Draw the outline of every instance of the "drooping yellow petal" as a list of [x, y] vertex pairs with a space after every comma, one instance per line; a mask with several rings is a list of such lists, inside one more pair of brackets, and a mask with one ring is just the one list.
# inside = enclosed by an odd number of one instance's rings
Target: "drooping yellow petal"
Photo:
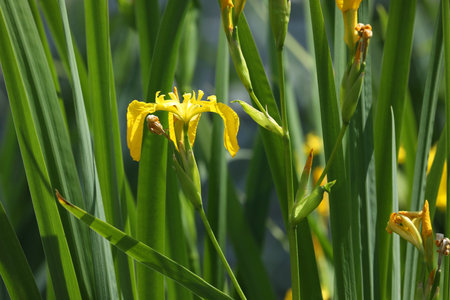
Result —
[[229, 152], [233, 158], [239, 150], [239, 146], [237, 140], [237, 135], [239, 128], [239, 117], [231, 108], [226, 105], [222, 103], [216, 103], [216, 105], [211, 105], [211, 111], [218, 113], [222, 118], [224, 122], [225, 129], [224, 130], [224, 144], [226, 148]]
[[130, 103], [127, 112], [127, 144], [130, 151], [130, 154], [134, 161], [138, 161], [140, 160], [142, 140], [145, 116], [155, 111], [155, 103], [146, 103], [135, 100]]

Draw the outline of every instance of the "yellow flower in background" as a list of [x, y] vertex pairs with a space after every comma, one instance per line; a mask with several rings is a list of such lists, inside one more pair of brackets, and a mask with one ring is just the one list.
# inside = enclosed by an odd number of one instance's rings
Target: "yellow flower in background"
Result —
[[439, 188], [436, 203], [436, 207], [441, 210], [445, 210], [445, 209], [447, 205], [447, 162], [445, 162], [444, 165]]
[[166, 100], [165, 95], [161, 95], [157, 92], [155, 98], [155, 103], [148, 103], [135, 100], [129, 104], [127, 114], [127, 143], [130, 150], [130, 154], [135, 161], [140, 161], [144, 122], [147, 115], [159, 111], [167, 111], [168, 113], [170, 138], [174, 143], [177, 149], [183, 145], [184, 135], [187, 134], [191, 146], [194, 142], [197, 128], [201, 113], [206, 112], [213, 112], [219, 114], [222, 118], [225, 124], [224, 137], [224, 145], [233, 158], [239, 150], [237, 139], [237, 134], [239, 127], [239, 119], [237, 115], [231, 108], [224, 104], [217, 102], [216, 95], [209, 96], [207, 101], [201, 100], [204, 94], [200, 89], [198, 92], [198, 97], [193, 93], [185, 93], [183, 96], [183, 102], [180, 102], [177, 90], [175, 87], [173, 92], [169, 93], [170, 99]]
[[290, 287], [288, 291], [287, 289], [287, 292], [286, 292], [284, 300], [292, 300], [292, 290]]
[[303, 146], [303, 149], [306, 155], [308, 155], [312, 148], [314, 151], [314, 153], [315, 155], [321, 152], [323, 147], [322, 140], [320, 137], [312, 133], [308, 133], [306, 136], [305, 142]]
[[398, 154], [398, 164], [402, 164], [405, 163], [406, 159], [406, 154], [407, 156], [405, 148], [402, 146], [400, 146]]
[[[329, 198], [328, 193], [324, 193], [323, 198], [318, 207], [317, 208], [317, 212], [322, 216], [326, 218], [329, 216]], [[313, 181], [316, 183], [323, 171], [323, 167], [315, 167], [313, 171]], [[327, 178], [326, 175], [323, 181], [323, 184], [327, 183]]]
[[[441, 210], [445, 210], [445, 209], [447, 205], [447, 162], [445, 162], [444, 165], [440, 183], [438, 191], [438, 193], [436, 201], [436, 207]], [[434, 161], [434, 159], [436, 155], [437, 145], [433, 145], [435, 146], [432, 146], [429, 153], [427, 169], [427, 174], [428, 174]]]
[[353, 49], [357, 40], [359, 39], [358, 33], [355, 29], [357, 23], [357, 11], [362, 0], [336, 0], [337, 7], [342, 11], [344, 22], [345, 31], [344, 40], [350, 49]]

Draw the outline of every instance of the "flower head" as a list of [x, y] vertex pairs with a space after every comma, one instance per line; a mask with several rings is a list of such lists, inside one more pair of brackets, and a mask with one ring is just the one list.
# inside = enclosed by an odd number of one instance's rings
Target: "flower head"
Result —
[[132, 158], [137, 161], [140, 160], [144, 121], [147, 115], [159, 111], [165, 111], [169, 112], [169, 132], [170, 138], [174, 143], [178, 151], [183, 145], [184, 137], [186, 133], [191, 146], [194, 142], [197, 128], [201, 113], [206, 112], [213, 112], [219, 114], [224, 121], [225, 126], [224, 137], [224, 144], [233, 158], [239, 149], [237, 141], [237, 134], [239, 127], [239, 119], [237, 115], [231, 108], [224, 104], [217, 102], [216, 96], [212, 95], [207, 98], [209, 100], [202, 100], [204, 93], [199, 89], [197, 98], [195, 92], [191, 93], [185, 93], [183, 96], [183, 102], [180, 102], [176, 87], [174, 91], [169, 94], [170, 99], [166, 100], [164, 95], [157, 92], [155, 98], [155, 103], [147, 103], [135, 100], [129, 104], [127, 114], [127, 142]]
[[433, 237], [431, 221], [429, 213], [429, 205], [426, 199], [422, 211], [413, 212], [407, 211], [400, 211], [396, 214], [395, 212], [391, 214], [386, 230], [390, 233], [394, 232], [410, 242], [424, 255], [424, 258], [430, 270], [432, 269], [433, 255]]

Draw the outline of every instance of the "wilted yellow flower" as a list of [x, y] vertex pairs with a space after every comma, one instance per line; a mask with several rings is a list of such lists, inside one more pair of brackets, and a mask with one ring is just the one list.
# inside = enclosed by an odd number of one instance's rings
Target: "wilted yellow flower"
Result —
[[226, 148], [233, 158], [239, 149], [237, 141], [237, 134], [239, 127], [239, 119], [236, 113], [229, 107], [222, 103], [218, 103], [215, 95], [207, 97], [208, 101], [201, 100], [204, 94], [200, 89], [197, 98], [194, 91], [193, 94], [186, 92], [183, 96], [183, 102], [180, 102], [176, 87], [173, 92], [169, 93], [170, 99], [165, 101], [165, 95], [160, 95], [160, 91], [156, 93], [155, 103], [147, 103], [134, 100], [129, 104], [127, 114], [127, 142], [132, 158], [136, 161], [140, 160], [144, 121], [146, 116], [157, 111], [168, 111], [170, 139], [174, 142], [177, 149], [183, 144], [185, 133], [188, 136], [190, 145], [194, 144], [197, 126], [202, 112], [213, 112], [219, 114], [224, 121], [225, 126], [224, 135], [224, 143]]
[[[429, 204], [426, 199], [422, 211], [413, 212], [407, 211], [400, 211], [397, 213], [392, 213], [389, 220], [386, 230], [390, 233], [394, 232], [398, 234], [403, 238], [412, 243], [424, 256], [425, 260], [430, 268], [432, 261], [433, 252], [432, 248], [433, 246], [432, 227], [429, 212]], [[420, 224], [422, 225], [421, 230], [419, 229]]]

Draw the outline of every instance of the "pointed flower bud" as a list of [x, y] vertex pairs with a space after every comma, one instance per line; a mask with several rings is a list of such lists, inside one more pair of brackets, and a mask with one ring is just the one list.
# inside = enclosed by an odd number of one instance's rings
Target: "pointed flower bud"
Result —
[[288, 25], [290, 17], [291, 5], [291, 0], [269, 0], [269, 8], [270, 20], [273, 34], [274, 34], [277, 49], [279, 50], [283, 48], [285, 39], [287, 33]]
[[342, 80], [340, 93], [342, 106], [341, 110], [343, 123], [348, 125], [356, 109], [362, 89], [364, 76], [365, 62], [369, 41], [372, 35], [371, 26], [369, 25], [359, 24], [355, 27], [360, 38], [358, 44], [356, 52], [351, 63], [347, 67]]
[[284, 134], [282, 129], [279, 125], [267, 112], [267, 111], [262, 112], [245, 102], [240, 100], [234, 100], [236, 101], [232, 101], [232, 104], [236, 102], [240, 104], [246, 113], [258, 124], [262, 127], [278, 135], [283, 136]]
[[308, 195], [300, 200], [296, 198], [296, 202], [295, 202], [291, 212], [291, 217], [290, 221], [292, 226], [296, 226], [314, 210], [320, 203], [322, 201], [324, 192], [330, 193], [332, 187], [336, 181], [332, 181], [322, 186], [318, 186]]

